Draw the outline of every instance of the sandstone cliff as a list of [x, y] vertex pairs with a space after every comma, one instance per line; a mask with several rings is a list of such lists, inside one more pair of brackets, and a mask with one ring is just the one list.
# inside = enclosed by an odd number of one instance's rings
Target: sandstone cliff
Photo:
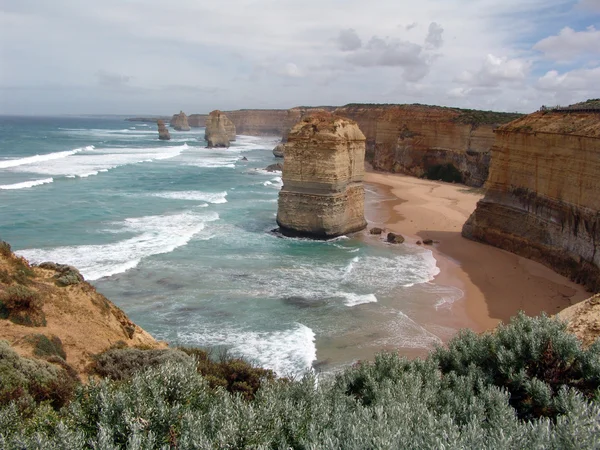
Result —
[[170, 126], [174, 128], [177, 131], [190, 131], [191, 129], [189, 125], [187, 115], [182, 111], [181, 110], [179, 114], [172, 115], [174, 116], [171, 119]]
[[169, 131], [165, 125], [164, 121], [159, 119], [157, 122], [159, 138], [161, 140], [169, 140], [171, 139]]
[[92, 356], [103, 351], [116, 344], [127, 346], [136, 346], [146, 348], [161, 348], [167, 346], [157, 341], [130, 320], [123, 311], [98, 292], [72, 267], [51, 263], [32, 267], [22, 258], [18, 257], [11, 252], [8, 245], [0, 240], [0, 340], [7, 340], [18, 353], [27, 357], [37, 357], [39, 349], [35, 347], [35, 342], [52, 341], [58, 339], [64, 349], [66, 362], [81, 373], [92, 360]]
[[279, 195], [278, 205], [277, 222], [282, 232], [289, 235], [304, 235], [319, 238], [329, 238], [361, 230], [367, 225], [364, 216], [364, 192], [362, 181], [364, 174], [364, 144], [365, 138], [355, 122], [324, 112], [310, 114], [293, 127], [288, 136], [282, 177], [283, 185]]
[[375, 170], [403, 173], [419, 177], [426, 176], [431, 170], [443, 165], [451, 164], [458, 169], [462, 182], [470, 186], [482, 186], [487, 177], [490, 157], [489, 150], [493, 144], [494, 138], [493, 130], [501, 123], [505, 123], [521, 115], [421, 105], [368, 105], [354, 104], [335, 109], [336, 114], [355, 120], [366, 137], [366, 158], [372, 165]]
[[600, 295], [596, 295], [591, 298], [569, 307], [557, 314], [558, 318], [567, 322], [567, 327], [568, 331], [576, 335], [582, 342], [585, 346], [589, 346], [596, 340], [600, 338]]
[[487, 192], [463, 228], [463, 235], [507, 250], [540, 262], [584, 285], [591, 290], [600, 292], [600, 182], [600, 114], [596, 112], [575, 112], [547, 111], [532, 114], [497, 129], [489, 177], [486, 184]]

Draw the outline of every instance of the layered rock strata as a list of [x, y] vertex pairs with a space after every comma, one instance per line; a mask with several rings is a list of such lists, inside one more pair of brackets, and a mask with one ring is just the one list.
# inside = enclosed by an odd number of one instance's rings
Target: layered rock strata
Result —
[[451, 163], [460, 172], [463, 183], [470, 186], [482, 186], [487, 178], [490, 160], [490, 150], [494, 141], [494, 129], [500, 124], [515, 119], [520, 115], [421, 105], [358, 105], [346, 105], [336, 110], [336, 114], [355, 120], [366, 137], [366, 160], [377, 170], [411, 175], [419, 177], [428, 175], [428, 171]]
[[225, 114], [218, 110], [214, 110], [209, 115], [206, 121], [205, 139], [208, 143], [208, 147], [229, 147], [230, 142], [236, 140], [236, 127]]
[[165, 125], [164, 121], [162, 120], [158, 120], [157, 122], [159, 138], [161, 140], [169, 140], [171, 139], [169, 131]]
[[463, 228], [463, 236], [493, 245], [540, 262], [596, 292], [600, 292], [600, 181], [600, 114], [591, 112], [546, 112], [535, 113], [497, 129], [495, 144], [491, 150], [492, 158], [489, 178], [486, 184], [487, 192]]
[[235, 128], [231, 122], [221, 111], [215, 110], [210, 113], [206, 122], [205, 139], [209, 148], [218, 147], [229, 147], [230, 143], [230, 137], [232, 133], [235, 141]]
[[179, 112], [181, 113], [173, 115], [172, 120], [171, 118], [170, 126], [174, 128], [177, 131], [190, 131], [191, 129], [189, 125], [187, 115], [182, 111]]
[[364, 189], [362, 183], [364, 172], [365, 137], [355, 122], [326, 112], [321, 112], [307, 116], [292, 128], [288, 136], [282, 177], [283, 186], [279, 194], [277, 220], [281, 233], [288, 235], [297, 235], [323, 239], [330, 238], [361, 230], [367, 226], [364, 216]]

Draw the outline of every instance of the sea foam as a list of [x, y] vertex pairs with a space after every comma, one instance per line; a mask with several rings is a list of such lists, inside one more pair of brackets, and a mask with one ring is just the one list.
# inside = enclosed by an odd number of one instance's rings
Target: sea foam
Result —
[[95, 280], [129, 270], [137, 266], [142, 259], [154, 255], [168, 253], [186, 244], [205, 228], [205, 223], [220, 219], [216, 212], [204, 213], [187, 213], [159, 216], [149, 216], [125, 219], [124, 221], [111, 223], [108, 231], [116, 234], [121, 233], [135, 233], [134, 237], [108, 244], [98, 245], [87, 245], [59, 247], [48, 249], [29, 249], [16, 252], [35, 263], [50, 261], [69, 264], [77, 267], [87, 280]]
[[178, 337], [183, 343], [206, 347], [227, 346], [232, 354], [243, 357], [259, 366], [272, 370], [281, 376], [299, 377], [312, 370], [312, 364], [316, 359], [315, 334], [312, 329], [299, 323], [287, 330], [267, 332], [238, 330], [234, 329], [220, 329], [204, 328], [202, 332], [182, 333]]
[[53, 178], [44, 178], [46, 179], [41, 179], [30, 181], [6, 185], [0, 185], [0, 190], [15, 190], [29, 188], [40, 185], [52, 183], [54, 181]]
[[0, 169], [11, 168], [25, 165], [29, 165], [44, 162], [65, 158], [85, 150], [85, 148], [78, 148], [73, 150], [57, 152], [47, 154], [37, 155], [23, 158], [4, 160], [0, 160]]

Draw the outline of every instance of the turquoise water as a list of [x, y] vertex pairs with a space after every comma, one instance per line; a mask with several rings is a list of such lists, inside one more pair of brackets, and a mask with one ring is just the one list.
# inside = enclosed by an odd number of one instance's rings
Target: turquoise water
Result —
[[[172, 141], [158, 141], [155, 125], [127, 122], [120, 118], [4, 118], [0, 118], [0, 238], [9, 242], [18, 253], [34, 262], [51, 261], [75, 265], [96, 288], [127, 312], [133, 320], [156, 337], [170, 343], [225, 348], [282, 374], [297, 375], [316, 365], [329, 369], [371, 356], [382, 348], [397, 348], [408, 354], [426, 350], [452, 334], [453, 301], [460, 297], [460, 290], [431, 283], [438, 270], [431, 251], [413, 245], [391, 246], [363, 233], [326, 242], [284, 238], [273, 234], [282, 173], [269, 173], [262, 169], [275, 161], [271, 152], [279, 138], [242, 136], [228, 149], [205, 149], [203, 128], [181, 133], [171, 130]], [[367, 186], [367, 204], [385, 200], [376, 189]]]

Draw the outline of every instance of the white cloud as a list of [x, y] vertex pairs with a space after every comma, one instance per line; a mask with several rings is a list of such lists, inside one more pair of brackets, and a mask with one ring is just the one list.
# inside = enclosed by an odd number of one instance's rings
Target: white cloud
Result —
[[[97, 112], [166, 114], [182, 109], [193, 112], [252, 107], [289, 107], [301, 104], [342, 104], [350, 102], [413, 102], [515, 110], [539, 107], [539, 96], [554, 95], [554, 91], [542, 89], [536, 73], [559, 69], [550, 58], [541, 62], [528, 36], [561, 37], [560, 28], [577, 22], [576, 40], [598, 32], [584, 27], [597, 24], [597, 1], [583, 0], [573, 9], [574, 0], [443, 0], [422, 0], [408, 3], [395, 0], [377, 0], [377, 8], [364, 8], [364, 1], [314, 0], [299, 2], [279, 2], [272, 0], [227, 0], [226, 5], [195, 0], [178, 0], [176, 8], [166, 8], [163, 0], [105, 0], [101, 2], [20, 0], [0, 2], [0, 113], [44, 113]], [[598, 65], [600, 56], [590, 57], [587, 49], [568, 69], [590, 69]], [[578, 75], [571, 73], [555, 86], [556, 92], [589, 92], [568, 90]], [[581, 23], [584, 6], [590, 19]], [[555, 48], [543, 49], [549, 58]]]
[[598, 83], [600, 79], [600, 67], [589, 69], [578, 69], [561, 74], [555, 70], [548, 71], [545, 75], [540, 78], [537, 83], [537, 87], [542, 90], [557, 92], [564, 91], [579, 91], [593, 93], [594, 91], [598, 94]]
[[464, 71], [456, 80], [473, 86], [488, 87], [496, 87], [504, 83], [508, 83], [523, 82], [526, 78], [530, 69], [531, 63], [525, 60], [516, 58], [512, 59], [505, 57], [497, 57], [489, 53], [480, 68], [476, 72]]
[[557, 61], [570, 61], [582, 55], [600, 55], [600, 30], [596, 30], [595, 26], [590, 26], [584, 31], [576, 31], [569, 27], [563, 28], [558, 35], [546, 37], [534, 45], [533, 49], [543, 52], [545, 56]]
[[294, 78], [298, 78], [303, 77], [303, 74], [295, 63], [288, 62], [284, 67], [282, 71], [281, 70], [282, 75], [283, 75]]

